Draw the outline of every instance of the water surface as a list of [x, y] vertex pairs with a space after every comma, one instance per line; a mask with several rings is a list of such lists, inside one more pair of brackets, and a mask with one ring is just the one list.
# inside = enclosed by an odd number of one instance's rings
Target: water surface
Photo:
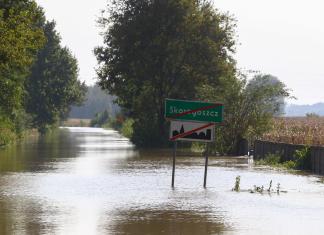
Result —
[[[207, 189], [203, 189], [204, 158], [184, 155], [177, 157], [175, 184], [175, 189], [171, 189], [171, 150], [137, 151], [129, 141], [114, 131], [97, 128], [69, 128], [60, 130], [57, 134], [27, 141], [17, 146], [0, 151], [0, 234], [165, 234], [205, 235], [210, 234], [322, 234], [324, 230], [324, 185], [321, 177], [304, 174], [297, 174], [256, 167], [247, 158], [226, 158], [214, 157], [210, 158], [208, 172]], [[279, 194], [274, 193], [252, 194], [245, 191], [254, 185], [267, 187], [271, 179], [274, 185], [279, 182], [282, 189], [288, 192]], [[237, 175], [241, 175], [241, 193], [231, 191]]]

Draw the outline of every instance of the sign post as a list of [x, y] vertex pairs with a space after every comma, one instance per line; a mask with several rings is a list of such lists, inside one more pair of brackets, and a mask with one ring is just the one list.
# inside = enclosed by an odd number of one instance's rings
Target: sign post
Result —
[[174, 184], [175, 172], [175, 165], [176, 157], [177, 143], [178, 142], [174, 141], [173, 154], [173, 161], [172, 176], [172, 188], [174, 188]]
[[205, 154], [205, 164], [204, 179], [204, 185], [203, 183], [204, 188], [206, 188], [207, 174], [208, 160], [208, 150], [209, 144], [207, 143]]
[[171, 122], [170, 127], [170, 131], [169, 140], [174, 142], [173, 157], [172, 180], [171, 186], [174, 187], [175, 169], [175, 165], [177, 145], [177, 141], [194, 141], [205, 142], [207, 143], [206, 150], [204, 153], [205, 159], [204, 184], [202, 185], [206, 188], [207, 177], [208, 159], [208, 143], [214, 141], [215, 137], [215, 125], [223, 122], [223, 112], [224, 106], [220, 103], [215, 103], [195, 101], [190, 101], [170, 99], [166, 99], [165, 104], [165, 118]]

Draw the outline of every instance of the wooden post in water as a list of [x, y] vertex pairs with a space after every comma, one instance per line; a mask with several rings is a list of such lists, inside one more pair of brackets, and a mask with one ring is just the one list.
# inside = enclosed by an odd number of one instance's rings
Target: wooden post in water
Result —
[[172, 176], [172, 188], [174, 188], [174, 184], [175, 172], [175, 165], [176, 157], [177, 145], [177, 141], [174, 141], [173, 156], [173, 161]]
[[208, 148], [209, 144], [207, 142], [206, 146], [205, 157], [205, 164], [204, 179], [204, 188], [206, 188], [207, 174], [208, 160]]

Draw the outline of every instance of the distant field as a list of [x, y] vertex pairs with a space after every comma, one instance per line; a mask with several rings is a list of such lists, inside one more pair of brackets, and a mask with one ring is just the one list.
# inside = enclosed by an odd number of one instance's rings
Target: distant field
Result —
[[69, 119], [65, 121], [64, 121], [62, 125], [62, 126], [71, 127], [86, 127], [90, 126], [90, 123], [91, 119]]
[[273, 130], [267, 133], [263, 136], [262, 140], [277, 142], [289, 143], [294, 144], [304, 144], [309, 145], [324, 146], [324, 117], [287, 117], [283, 118], [275, 118], [273, 126]]

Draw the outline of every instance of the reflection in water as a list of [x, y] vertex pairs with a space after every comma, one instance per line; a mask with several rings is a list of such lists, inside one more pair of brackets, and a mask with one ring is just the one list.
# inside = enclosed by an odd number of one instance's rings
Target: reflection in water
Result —
[[[61, 130], [56, 134], [31, 140], [17, 146], [0, 151], [0, 234], [148, 234], [300, 234], [321, 234], [324, 229], [324, 186], [319, 177], [286, 173], [262, 168], [255, 168], [247, 158], [210, 158], [207, 189], [202, 188], [204, 159], [198, 156], [190, 157], [183, 154], [177, 158], [175, 183], [176, 188], [171, 190], [171, 150], [136, 151], [131, 143], [114, 131], [95, 128], [70, 128]], [[267, 185], [271, 179], [275, 183], [280, 182], [283, 190], [288, 190], [287, 194], [278, 195], [239, 193], [230, 191], [237, 175], [241, 175], [241, 189], [251, 188], [255, 185]], [[290, 223], [282, 223], [288, 219]]]
[[214, 234], [219, 234], [226, 229], [225, 228], [224, 224], [220, 222], [218, 223], [209, 219], [207, 215], [202, 214], [192, 211], [187, 211], [177, 210], [173, 211], [165, 210], [158, 210], [154, 211], [148, 210], [140, 210], [136, 211], [128, 210], [126, 211], [121, 211], [114, 215], [116, 221], [112, 228], [108, 228], [108, 231], [112, 231], [113, 233], [122, 235], [127, 234], [140, 235], [155, 234], [153, 235], [168, 234], [205, 235]]

